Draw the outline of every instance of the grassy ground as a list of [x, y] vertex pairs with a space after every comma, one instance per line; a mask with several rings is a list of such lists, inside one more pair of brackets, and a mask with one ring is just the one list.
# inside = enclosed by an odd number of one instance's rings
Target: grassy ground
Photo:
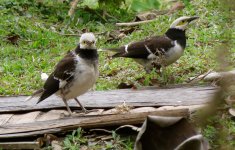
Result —
[[[39, 88], [43, 83], [40, 79], [40, 72], [50, 73], [57, 61], [61, 59], [66, 52], [75, 48], [80, 36], [68, 36], [60, 34], [76, 34], [83, 29], [88, 29], [95, 33], [101, 33], [105, 31], [109, 32], [118, 29], [114, 24], [113, 20], [109, 23], [99, 23], [96, 18], [86, 24], [78, 23], [77, 25], [75, 21], [69, 21], [66, 15], [69, 8], [67, 4], [60, 3], [55, 5], [54, 3], [47, 3], [40, 6], [29, 3], [24, 6], [19, 6], [19, 2], [14, 2], [2, 1], [3, 7], [1, 10], [0, 27], [0, 35], [3, 37], [13, 34], [18, 34], [20, 38], [18, 46], [9, 43], [5, 41], [1, 41], [0, 61], [1, 66], [0, 71], [0, 95], [12, 95], [31, 94], [34, 90]], [[228, 21], [218, 8], [219, 3], [215, 0], [208, 2], [198, 0], [191, 3], [192, 4], [181, 11], [169, 16], [167, 15], [161, 16], [154, 22], [146, 24], [140, 26], [140, 30], [129, 35], [120, 41], [110, 43], [106, 43], [107, 36], [103, 34], [97, 36], [98, 40], [97, 46], [100, 48], [109, 47], [114, 47], [155, 34], [163, 34], [167, 29], [172, 21], [176, 18], [183, 15], [192, 16], [196, 15], [201, 17], [198, 21], [191, 25], [187, 33], [188, 39], [188, 43], [183, 57], [176, 63], [167, 68], [164, 78], [154, 74], [147, 75], [142, 68], [133, 61], [128, 59], [122, 59], [108, 60], [106, 53], [100, 53], [100, 70], [101, 74], [97, 84], [97, 90], [115, 89], [119, 83], [124, 82], [134, 83], [138, 86], [149, 84], [149, 77], [156, 78], [161, 82], [169, 84], [186, 82], [188, 78], [202, 73], [216, 66], [215, 59], [215, 47], [219, 45], [223, 40], [222, 33], [229, 28], [224, 28], [224, 22]], [[119, 20], [123, 21], [132, 20], [133, 14], [129, 14], [124, 17], [116, 16]], [[145, 77], [145, 83], [138, 83], [137, 78]]]
[[[135, 86], [151, 85], [151, 79], [156, 79], [159, 84], [173, 84], [184, 83], [188, 81], [189, 77], [193, 77], [212, 69], [216, 70], [217, 66], [216, 59], [216, 48], [227, 39], [234, 29], [231, 18], [219, 0], [212, 0], [208, 1], [202, 0], [196, 0], [192, 1], [183, 9], [171, 15], [167, 15], [159, 16], [156, 21], [146, 24], [140, 25], [138, 30], [127, 36], [121, 40], [113, 42], [106, 42], [107, 34], [101, 34], [121, 29], [114, 25], [115, 22], [119, 22], [131, 21], [134, 17], [134, 12], [127, 12], [125, 6], [120, 10], [115, 10], [108, 12], [117, 19], [102, 17], [101, 10], [90, 12], [84, 11], [85, 6], [79, 8], [72, 20], [66, 16], [70, 6], [66, 3], [60, 3], [56, 1], [46, 1], [42, 3], [38, 3], [28, 0], [14, 1], [1, 0], [0, 5], [0, 35], [2, 40], [0, 42], [0, 95], [29, 95], [44, 84], [40, 79], [40, 72], [50, 73], [58, 60], [60, 60], [68, 50], [74, 49], [79, 40], [79, 36], [70, 36], [67, 34], [78, 34], [82, 29], [86, 29], [97, 34], [98, 41], [97, 47], [102, 48], [119, 46], [135, 40], [143, 39], [147, 36], [162, 34], [166, 31], [173, 20], [183, 15], [190, 16], [198, 16], [201, 18], [192, 24], [187, 31], [188, 40], [186, 49], [183, 55], [178, 62], [166, 68], [164, 76], [161, 77], [155, 73], [147, 74], [144, 72], [143, 68], [130, 59], [124, 59], [120, 58], [112, 60], [107, 58], [108, 54], [103, 52], [100, 53], [100, 75], [96, 87], [97, 90], [104, 90], [115, 89], [122, 82], [137, 85]], [[216, 127], [207, 126], [204, 130], [207, 137], [213, 141], [213, 135], [216, 131]], [[18, 45], [11, 44], [6, 38], [12, 35], [20, 35]], [[234, 122], [228, 119], [218, 124], [223, 125], [225, 122], [231, 130], [234, 135]], [[231, 51], [230, 63], [235, 61], [234, 45]], [[170, 8], [170, 4], [163, 1], [160, 9]], [[234, 68], [234, 64], [230, 64]]]

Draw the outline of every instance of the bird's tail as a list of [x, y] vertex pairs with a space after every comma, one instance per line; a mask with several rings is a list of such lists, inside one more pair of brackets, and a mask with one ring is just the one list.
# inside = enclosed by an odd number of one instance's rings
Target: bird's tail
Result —
[[25, 101], [28, 101], [35, 97], [39, 97], [43, 94], [44, 90], [45, 89], [40, 89], [36, 91], [32, 94], [32, 95], [25, 99]]
[[107, 51], [115, 52], [120, 52], [122, 50], [119, 48], [104, 48], [102, 49], [97, 50], [99, 51], [109, 52]]
[[124, 54], [121, 53], [117, 53], [111, 56], [113, 58], [120, 57], [124, 57], [122, 55]]
[[[43, 95], [44, 90], [42, 89], [38, 89], [40, 90], [35, 91], [32, 95], [26, 98], [25, 101], [28, 101], [35, 97], [41, 97], [42, 93]], [[48, 79], [48, 75], [45, 73], [41, 73], [41, 80], [45, 81], [44, 82]]]
[[112, 53], [112, 55], [108, 57], [112, 59], [113, 58], [117, 57], [121, 57], [121, 52], [120, 54], [121, 49], [119, 48], [108, 48], [100, 50], [100, 51], [106, 52], [114, 52], [114, 54]]

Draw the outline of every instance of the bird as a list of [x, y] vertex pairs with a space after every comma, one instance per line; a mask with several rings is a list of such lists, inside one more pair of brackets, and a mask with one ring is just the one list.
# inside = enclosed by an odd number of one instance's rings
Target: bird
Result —
[[166, 31], [164, 35], [158, 36], [152, 36], [148, 38], [136, 42], [132, 42], [123, 46], [116, 48], [108, 48], [104, 50], [107, 51], [112, 51], [116, 52], [115, 54], [110, 57], [114, 58], [121, 57], [134, 59], [136, 62], [143, 66], [146, 72], [149, 73], [155, 68], [158, 72], [163, 67], [165, 67], [177, 61], [183, 54], [184, 50], [186, 46], [186, 38], [185, 31], [188, 27], [189, 23], [196, 19], [200, 18], [196, 16], [188, 17], [190, 16], [182, 16], [177, 19], [171, 24], [169, 29]]
[[99, 74], [98, 65], [98, 54], [96, 46], [96, 39], [93, 33], [83, 33], [80, 38], [79, 44], [77, 46], [74, 51], [68, 51], [66, 55], [59, 61], [55, 67], [53, 72], [48, 76], [45, 73], [41, 75], [45, 81], [43, 88], [40, 89], [33, 93], [27, 100], [28, 100], [34, 97], [39, 97], [37, 104], [41, 102], [52, 95], [55, 94], [62, 98], [70, 117], [73, 114], [67, 102], [68, 100], [73, 99], [78, 103], [84, 113], [89, 112], [80, 102], [77, 97], [87, 92], [95, 83], [97, 79]]

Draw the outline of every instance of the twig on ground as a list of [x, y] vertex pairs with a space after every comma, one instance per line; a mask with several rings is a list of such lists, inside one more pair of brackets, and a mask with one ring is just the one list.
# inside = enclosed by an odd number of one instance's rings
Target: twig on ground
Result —
[[80, 38], [81, 34], [65, 34], [59, 33], [60, 35], [65, 36], [79, 36]]
[[112, 133], [113, 132], [105, 129], [91, 129], [89, 130], [93, 132], [96, 131], [100, 131], [108, 133]]
[[[162, 15], [169, 14], [167, 15], [171, 14], [175, 13], [175, 12], [184, 8], [185, 7], [183, 3], [182, 2], [178, 2], [174, 4], [171, 9], [160, 11], [158, 11], [150, 14], [154, 14], [155, 17], [150, 20], [147, 20], [135, 22], [121, 23], [116, 23], [116, 26], [126, 26], [130, 27], [131, 26], [135, 26], [141, 24], [147, 23], [155, 21], [156, 17]], [[146, 18], [148, 17], [143, 17]], [[140, 16], [142, 16], [141, 14]]]
[[79, 1], [80, 0], [75, 0], [71, 2], [71, 7], [68, 13], [69, 16], [71, 17], [74, 13], [76, 8]]
[[104, 11], [103, 14], [104, 15], [105, 15], [118, 21], [120, 21], [120, 20], [113, 16], [108, 13], [106, 12], [108, 11]]
[[120, 23], [116, 23], [116, 26], [126, 26], [131, 27], [129, 26], [134, 26], [147, 23], [155, 21], [155, 19], [153, 20], [148, 20], [136, 22]]
[[139, 132], [141, 129], [141, 128], [131, 125], [125, 125], [118, 127], [115, 131], [115, 132], [123, 128], [130, 128], [135, 131]]
[[[83, 33], [71, 34], [65, 34], [57, 32], [55, 32], [63, 36], [79, 36], [79, 38], [82, 34]], [[97, 35], [101, 35], [106, 33], [106, 31], [102, 32], [96, 33], [93, 34]]]
[[212, 70], [211, 68], [210, 70], [203, 74], [200, 74], [195, 77], [189, 81], [187, 82], [190, 84], [194, 84], [202, 80], [213, 71]]

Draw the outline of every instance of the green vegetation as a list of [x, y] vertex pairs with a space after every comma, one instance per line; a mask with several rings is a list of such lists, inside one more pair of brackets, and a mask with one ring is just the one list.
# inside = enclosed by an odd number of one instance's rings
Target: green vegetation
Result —
[[[218, 65], [216, 62], [216, 49], [229, 38], [234, 39], [230, 41], [231, 48], [230, 50], [231, 54], [229, 58], [230, 62], [235, 62], [234, 33], [234, 27], [230, 13], [219, 0], [197, 0], [193, 1], [183, 0], [186, 5], [184, 9], [170, 15], [160, 15], [154, 22], [140, 25], [138, 30], [125, 37], [121, 40], [116, 40], [107, 42], [109, 32], [121, 29], [113, 25], [117, 22], [125, 22], [133, 20], [135, 13], [134, 11], [152, 9], [148, 7], [140, 8], [140, 5], [133, 6], [130, 0], [126, 0], [126, 5], [122, 2], [117, 4], [119, 9], [114, 9], [115, 4], [112, 4], [108, 7], [101, 2], [84, 0], [71, 19], [67, 15], [69, 8], [68, 0], [63, 2], [46, 0], [42, 1], [26, 0], [0, 0], [0, 35], [2, 40], [0, 42], [0, 95], [28, 95], [43, 85], [39, 75], [42, 72], [50, 73], [55, 65], [64, 55], [67, 51], [75, 48], [78, 42], [81, 31], [85, 29], [96, 34], [98, 39], [97, 48], [115, 47], [156, 34], [163, 34], [168, 28], [172, 21], [180, 16], [198, 16], [201, 18], [193, 23], [187, 31], [188, 40], [186, 49], [183, 55], [178, 62], [166, 68], [163, 77], [153, 72], [147, 75], [142, 67], [130, 59], [126, 59], [118, 58], [113, 60], [107, 59], [108, 53], [100, 52], [100, 75], [96, 87], [97, 90], [104, 90], [115, 89], [121, 83], [135, 84], [137, 87], [152, 84], [152, 79], [159, 84], [176, 84], [188, 82], [189, 77], [193, 77], [212, 69], [216, 70]], [[213, 123], [217, 123], [219, 126], [209, 125], [203, 130], [204, 135], [208, 138], [214, 148], [231, 140], [218, 140], [216, 136], [221, 126], [225, 126], [232, 138], [230, 144], [234, 145], [235, 124], [230, 118], [220, 119], [211, 119]], [[66, 137], [64, 141], [64, 148], [69, 149], [86, 144], [89, 139], [82, 137], [82, 130], [79, 129]], [[116, 141], [116, 145], [108, 143], [102, 145], [108, 148], [113, 149], [120, 146], [124, 149], [131, 149], [133, 142], [123, 142], [114, 132], [112, 141]], [[161, 4], [154, 3], [155, 8], [164, 9], [169, 8], [171, 4], [160, 0]], [[234, 63], [229, 66], [235, 67]]]
[[232, 117], [226, 112], [220, 113], [222, 112], [218, 112], [216, 115], [211, 117], [207, 119], [208, 123], [202, 131], [203, 134], [210, 144], [213, 149], [220, 149], [229, 150], [234, 148], [235, 146], [235, 123]]
[[67, 135], [67, 136], [63, 142], [63, 148], [66, 150], [76, 150], [81, 149], [85, 147], [89, 147], [89, 149], [94, 150], [98, 149], [113, 150], [113, 149], [117, 150], [126, 149], [124, 150], [129, 150], [133, 149], [133, 142], [129, 140], [131, 139], [129, 138], [121, 139], [119, 135], [118, 135], [114, 132], [112, 132], [112, 136], [109, 140], [105, 140], [93, 141], [83, 136], [83, 132], [84, 132], [81, 128], [77, 128], [79, 129], [73, 131], [71, 135]]
[[[232, 32], [232, 28], [224, 28], [225, 22], [231, 22], [219, 8], [219, 2], [215, 0], [207, 2], [198, 0], [193, 2], [186, 8], [170, 16], [167, 15], [159, 16], [157, 20], [151, 23], [141, 25], [137, 31], [116, 42], [107, 42], [107, 34], [99, 34], [119, 29], [113, 25], [117, 20], [122, 21], [129, 21], [134, 17], [134, 13], [130, 13], [123, 8], [117, 10], [109, 11], [110, 15], [115, 16], [116, 20], [110, 17], [106, 23], [102, 18], [100, 9], [91, 11], [86, 9], [84, 5], [76, 11], [72, 20], [66, 16], [69, 9], [68, 3], [62, 3], [55, 1], [46, 1], [41, 3], [30, 0], [15, 1], [11, 2], [5, 0], [1, 1], [0, 35], [2, 36], [0, 56], [0, 95], [14, 95], [31, 94], [34, 90], [39, 88], [43, 83], [40, 79], [40, 72], [50, 73], [57, 61], [61, 59], [66, 52], [75, 48], [80, 36], [70, 36], [67, 34], [76, 34], [81, 33], [81, 30], [85, 29], [98, 34], [98, 41], [97, 45], [99, 48], [114, 47], [150, 36], [153, 34], [163, 34], [175, 18], [185, 15], [192, 16], [196, 15], [201, 16], [199, 20], [190, 26], [187, 32], [188, 42], [184, 55], [178, 62], [166, 68], [163, 78], [153, 72], [150, 76], [144, 72], [143, 68], [130, 59], [124, 59], [120, 58], [112, 60], [107, 59], [107, 53], [100, 53], [100, 77], [97, 83], [97, 90], [102, 90], [115, 89], [120, 82], [133, 83], [137, 86], [147, 85], [151, 83], [150, 77], [158, 80], [159, 83], [173, 84], [187, 82], [188, 78], [205, 72], [216, 67], [215, 59], [215, 47], [224, 41], [222, 36], [224, 32]], [[18, 45], [14, 45], [8, 42], [6, 38], [15, 35], [20, 35]], [[144, 77], [144, 82], [138, 82], [141, 77]], [[163, 3], [161, 7], [170, 7]], [[231, 59], [234, 60], [233, 54]]]

